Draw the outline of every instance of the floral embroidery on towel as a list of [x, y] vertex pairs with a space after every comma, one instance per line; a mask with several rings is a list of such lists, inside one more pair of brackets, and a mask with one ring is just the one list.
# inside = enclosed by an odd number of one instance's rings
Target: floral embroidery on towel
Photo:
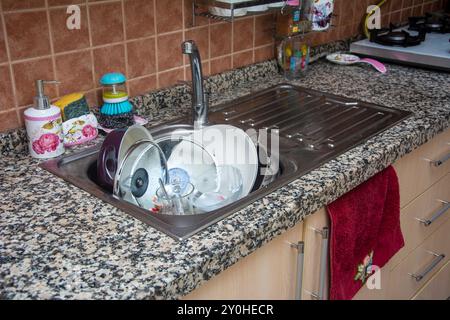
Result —
[[360, 280], [363, 284], [365, 284], [367, 280], [372, 274], [373, 253], [375, 252], [371, 251], [371, 253], [365, 257], [363, 263], [359, 264], [357, 268], [357, 272], [354, 279], [356, 281]]

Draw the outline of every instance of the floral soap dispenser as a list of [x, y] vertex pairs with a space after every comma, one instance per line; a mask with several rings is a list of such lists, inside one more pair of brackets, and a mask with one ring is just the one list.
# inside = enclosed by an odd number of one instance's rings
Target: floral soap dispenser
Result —
[[51, 81], [37, 80], [36, 83], [37, 95], [35, 98], [33, 107], [27, 109], [24, 113], [25, 122], [29, 143], [29, 150], [32, 157], [40, 159], [47, 159], [57, 157], [63, 154], [65, 150], [63, 142], [62, 121], [61, 112], [59, 108], [50, 104], [49, 99], [44, 93], [44, 84], [58, 84], [58, 81]]

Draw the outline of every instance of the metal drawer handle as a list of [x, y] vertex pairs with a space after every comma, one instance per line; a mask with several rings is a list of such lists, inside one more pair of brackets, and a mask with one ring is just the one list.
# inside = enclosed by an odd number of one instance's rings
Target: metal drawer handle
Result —
[[442, 158], [437, 160], [425, 159], [426, 160], [430, 162], [433, 166], [438, 167], [442, 165], [447, 161], [450, 159], [450, 153], [447, 154], [447, 155]]
[[304, 290], [316, 300], [325, 300], [325, 294], [326, 276], [328, 268], [328, 254], [329, 232], [329, 227], [325, 227], [322, 229], [311, 228], [315, 232], [321, 235], [322, 237], [321, 255], [320, 266], [319, 290], [318, 293], [311, 292]]
[[450, 202], [448, 201], [442, 200], [438, 200], [438, 201], [443, 203], [443, 205], [441, 209], [440, 209], [429, 219], [416, 218], [416, 219], [427, 227], [429, 226], [442, 215], [447, 212], [450, 208]]
[[295, 299], [297, 300], [301, 300], [302, 284], [303, 275], [304, 259], [304, 242], [298, 242], [297, 244], [293, 243], [289, 243], [291, 247], [296, 249], [297, 251], [297, 279], [295, 295]]
[[420, 281], [430, 272], [445, 258], [445, 254], [439, 254], [429, 251], [427, 252], [434, 256], [434, 258], [433, 260], [428, 267], [426, 267], [424, 271], [419, 274], [412, 274], [410, 273], [408, 274], [418, 282]]

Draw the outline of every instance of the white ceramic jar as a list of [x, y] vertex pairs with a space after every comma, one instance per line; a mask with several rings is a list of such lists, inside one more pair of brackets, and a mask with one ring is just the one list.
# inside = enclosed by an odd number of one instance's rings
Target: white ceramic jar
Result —
[[60, 110], [58, 107], [52, 106], [48, 109], [42, 110], [31, 108], [27, 109], [24, 114], [26, 128], [29, 141], [29, 150], [32, 157], [40, 159], [45, 159], [57, 157], [63, 154], [65, 150], [64, 148], [62, 128], [62, 120]]
[[65, 152], [64, 143], [64, 138], [62, 128], [62, 121], [61, 112], [59, 108], [50, 104], [47, 97], [44, 94], [44, 83], [55, 83], [55, 81], [47, 82], [39, 79], [36, 83], [38, 94], [35, 98], [35, 102], [34, 106], [27, 109], [24, 113], [25, 124], [27, 132], [29, 144], [29, 151], [32, 157], [40, 159], [47, 159], [57, 157], [61, 155]]

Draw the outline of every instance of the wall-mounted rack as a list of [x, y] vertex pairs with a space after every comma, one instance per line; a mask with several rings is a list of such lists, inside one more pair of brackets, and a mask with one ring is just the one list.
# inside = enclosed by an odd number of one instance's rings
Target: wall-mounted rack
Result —
[[[277, 12], [283, 15], [287, 15], [299, 9], [302, 12], [301, 21], [297, 23], [300, 29], [298, 33], [303, 35], [312, 31], [312, 23], [309, 19], [312, 13], [312, 7], [315, 0], [301, 0], [299, 6], [292, 6], [287, 4], [287, 0], [282, 1], [280, 0], [194, 0], [192, 3], [192, 18], [193, 26], [196, 26], [196, 17], [206, 17], [206, 18], [220, 21], [233, 22], [235, 18], [247, 16], [266, 14], [270, 12], [276, 13]], [[283, 35], [277, 34], [274, 36], [278, 38]], [[330, 23], [330, 27], [334, 27], [331, 22]], [[322, 31], [328, 31], [328, 29]]]
[[292, 10], [292, 7], [286, 5], [286, 1], [276, 0], [194, 0], [192, 3], [192, 11], [193, 15], [192, 19], [194, 27], [196, 23], [195, 21], [197, 16], [200, 16], [216, 20], [231, 22], [236, 18], [244, 16], [248, 16], [264, 14], [271, 12], [278, 12]]

